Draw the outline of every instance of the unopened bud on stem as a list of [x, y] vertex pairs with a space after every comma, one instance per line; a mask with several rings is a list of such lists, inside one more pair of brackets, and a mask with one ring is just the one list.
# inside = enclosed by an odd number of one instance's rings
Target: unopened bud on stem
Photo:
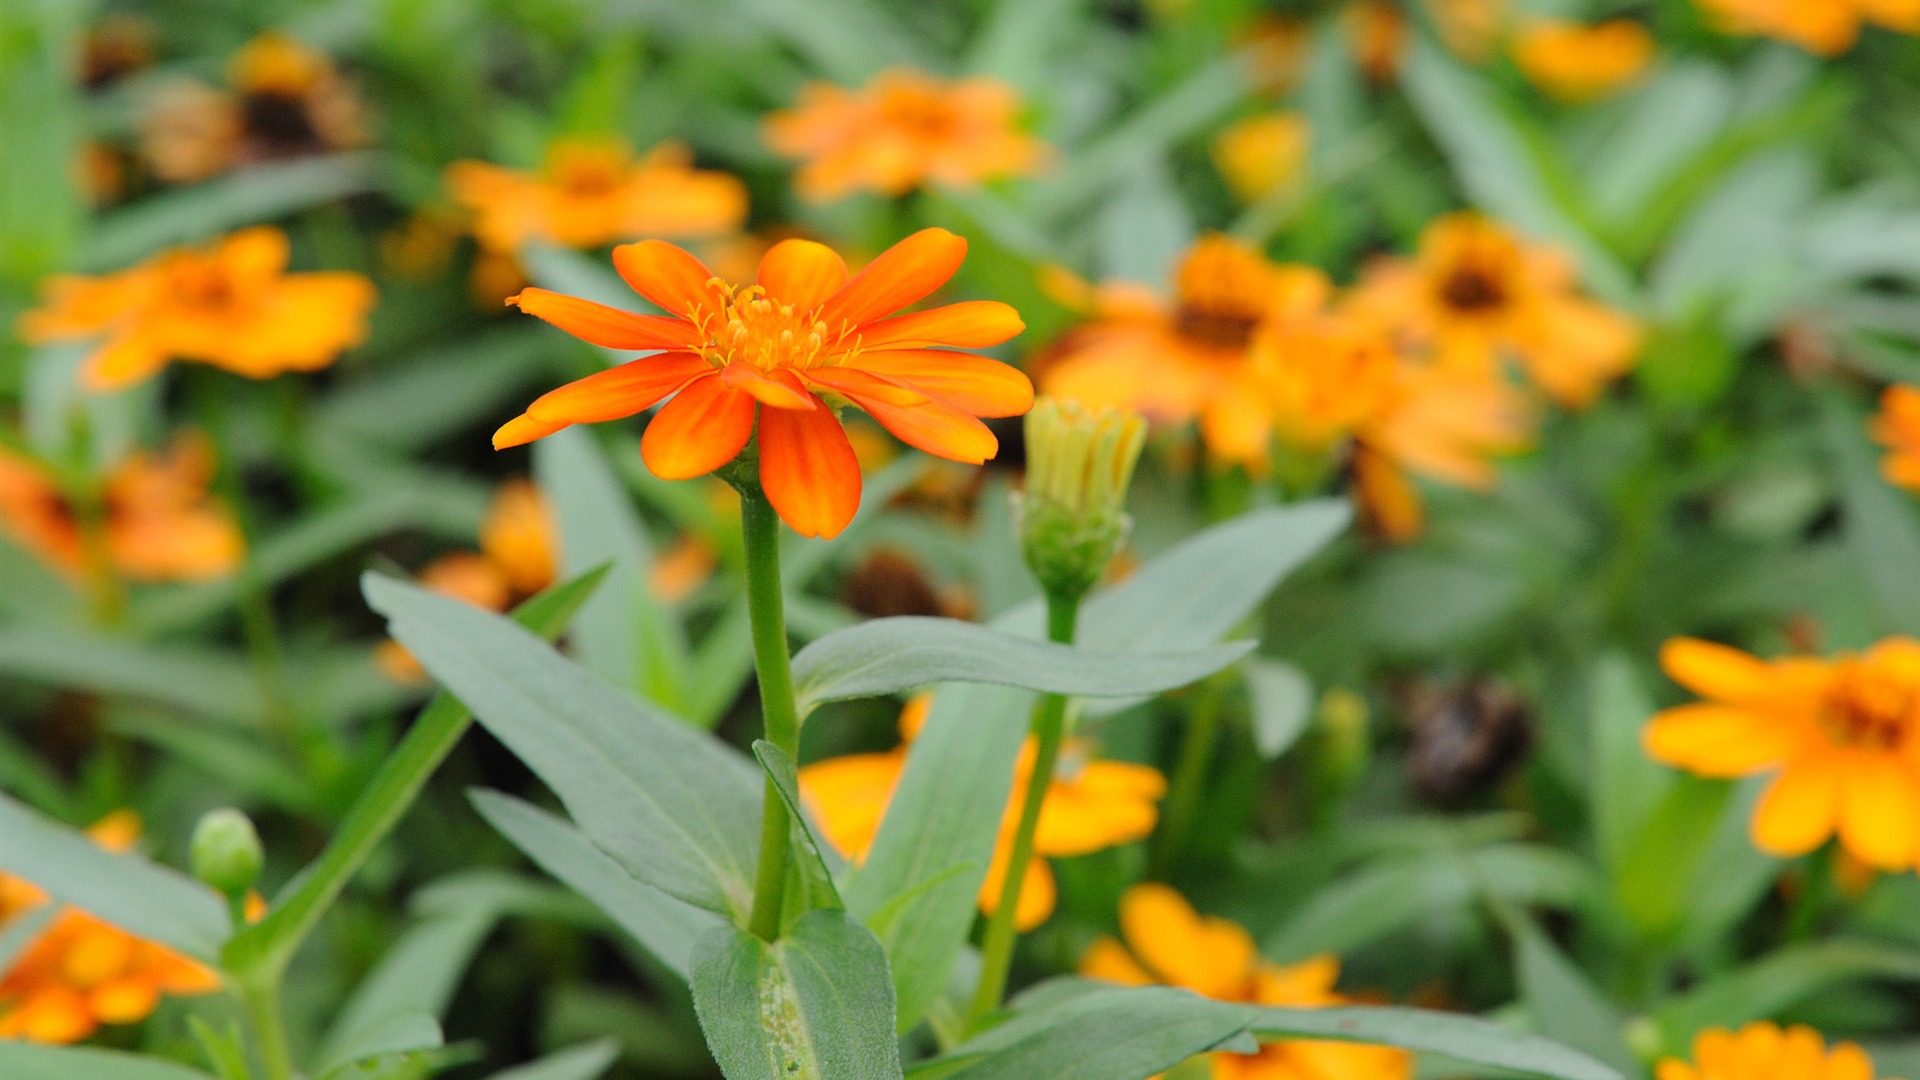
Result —
[[244, 897], [258, 879], [264, 864], [263, 848], [255, 827], [248, 817], [237, 809], [226, 808], [212, 811], [203, 816], [195, 830], [190, 847], [191, 864], [196, 877], [229, 898]]
[[1024, 558], [1049, 595], [1080, 599], [1093, 587], [1125, 540], [1131, 522], [1124, 510], [1126, 495], [1146, 437], [1146, 421], [1136, 413], [1108, 410], [1095, 413], [1073, 402], [1042, 397], [1025, 420], [1028, 466], [1027, 485], [1018, 509]]

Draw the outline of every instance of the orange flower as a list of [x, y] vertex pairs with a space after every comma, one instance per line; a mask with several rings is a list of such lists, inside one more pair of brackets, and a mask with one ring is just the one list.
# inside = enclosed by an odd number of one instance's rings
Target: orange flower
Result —
[[228, 70], [231, 93], [188, 80], [163, 87], [140, 122], [142, 148], [160, 179], [176, 183], [200, 180], [241, 165], [357, 147], [367, 142], [361, 105], [348, 82], [325, 55], [284, 34], [269, 32], [255, 38], [234, 55]]
[[[243, 557], [245, 543], [230, 514], [207, 493], [214, 471], [213, 449], [206, 438], [197, 434], [182, 434], [163, 457], [138, 450], [105, 477], [100, 492], [106, 554], [113, 570], [127, 578], [140, 581], [207, 580], [230, 574]], [[40, 462], [0, 448], [0, 531], [54, 568], [77, 579], [85, 576], [87, 555], [78, 512]]]
[[1397, 366], [1383, 403], [1356, 434], [1355, 479], [1361, 505], [1374, 529], [1384, 538], [1398, 543], [1413, 539], [1423, 529], [1424, 515], [1417, 492], [1406, 474], [1407, 470], [1471, 490], [1490, 491], [1498, 477], [1489, 458], [1520, 452], [1530, 446], [1535, 419], [1527, 401], [1500, 374], [1467, 372], [1403, 363]]
[[908, 68], [883, 71], [858, 91], [816, 82], [803, 88], [795, 108], [770, 113], [763, 124], [766, 141], [776, 154], [804, 160], [795, 178], [796, 189], [808, 200], [827, 201], [864, 189], [895, 197], [934, 183], [966, 188], [984, 181], [1032, 174], [1046, 157], [1045, 145], [1014, 128], [1022, 104], [1016, 91], [1004, 82], [978, 77], [946, 82]]
[[1841, 654], [1829, 660], [1802, 656], [1766, 662], [1726, 646], [1683, 638], [1669, 641], [1660, 654], [1663, 667], [1674, 680], [1708, 700], [1658, 712], [1644, 731], [1644, 745], [1652, 758], [1708, 777], [1734, 777], [1777, 771], [1757, 807], [1750, 831], [1757, 847], [1787, 858], [1813, 851], [1837, 833], [1843, 847], [1869, 866], [1890, 870], [1911, 869], [1920, 857], [1920, 641], [1891, 637], [1862, 654]]
[[1660, 1061], [1656, 1068], [1656, 1080], [1872, 1080], [1874, 1073], [1871, 1058], [1857, 1045], [1849, 1042], [1835, 1043], [1829, 1051], [1817, 1031], [1797, 1025], [1783, 1030], [1773, 1023], [1755, 1022], [1737, 1031], [1715, 1028], [1695, 1036], [1692, 1064], [1671, 1058]]
[[1342, 21], [1356, 65], [1374, 83], [1388, 83], [1397, 78], [1406, 48], [1408, 32], [1405, 17], [1397, 6], [1387, 0], [1355, 0], [1342, 12]]
[[1874, 439], [1890, 451], [1881, 464], [1882, 473], [1890, 483], [1920, 493], [1920, 388], [1904, 385], [1894, 385], [1887, 388], [1883, 394], [1881, 411], [1873, 418], [1869, 429]]
[[693, 168], [690, 149], [678, 142], [661, 143], [637, 160], [624, 141], [611, 137], [561, 139], [549, 146], [543, 170], [536, 175], [478, 161], [457, 161], [446, 169], [446, 184], [454, 200], [475, 213], [474, 234], [483, 246], [495, 251], [515, 251], [530, 240], [583, 249], [644, 236], [704, 236], [738, 229], [748, 211], [746, 186], [730, 174]]
[[[1098, 939], [1082, 960], [1080, 971], [1085, 977], [1132, 986], [1165, 985], [1180, 987], [1212, 999], [1261, 1005], [1310, 1008], [1342, 1005], [1350, 1001], [1332, 989], [1339, 975], [1338, 959], [1324, 954], [1293, 966], [1277, 966], [1261, 958], [1248, 931], [1224, 919], [1200, 915], [1181, 895], [1163, 884], [1147, 883], [1131, 887], [1122, 897], [1119, 918], [1125, 943], [1111, 938]], [[1297, 1040], [1266, 1044], [1256, 1055], [1218, 1052], [1209, 1057], [1213, 1080], [1405, 1080], [1412, 1075], [1412, 1056], [1400, 1049], [1345, 1042]]]
[[1511, 231], [1474, 213], [1457, 213], [1435, 220], [1423, 233], [1417, 255], [1411, 261], [1391, 260], [1376, 265], [1352, 297], [1352, 314], [1388, 329], [1410, 350], [1430, 356], [1438, 364], [1464, 370], [1487, 370], [1510, 358], [1555, 402], [1574, 409], [1590, 404], [1608, 382], [1634, 365], [1642, 342], [1639, 326], [1625, 315], [1577, 295], [1572, 264], [1558, 252], [1526, 244]]
[[45, 285], [43, 305], [22, 315], [19, 330], [30, 344], [72, 339], [100, 339], [100, 344], [87, 359], [82, 375], [91, 390], [115, 390], [147, 379], [173, 359], [206, 362], [250, 378], [263, 379], [291, 370], [308, 371], [328, 366], [341, 352], [365, 340], [367, 316], [375, 301], [374, 287], [363, 275], [346, 272], [286, 273], [290, 247], [285, 233], [272, 227], [254, 227], [230, 235], [206, 250], [173, 249], [125, 271], [94, 277], [56, 276]]
[[[1077, 856], [1146, 838], [1157, 823], [1157, 804], [1166, 789], [1160, 772], [1143, 765], [1092, 759], [1090, 743], [1070, 740], [1042, 805], [1032, 858], [1017, 901], [1015, 924], [1022, 932], [1038, 926], [1050, 916], [1056, 903], [1056, 887], [1047, 858]], [[826, 840], [856, 864], [864, 859], [878, 831], [913, 742], [925, 721], [931, 699], [923, 696], [912, 701], [901, 716], [902, 746], [890, 752], [842, 756], [799, 769], [800, 792]], [[1020, 800], [1033, 766], [1037, 744], [1029, 738], [1016, 764], [1012, 794], [1003, 815], [996, 850], [978, 898], [982, 913], [991, 915], [1004, 885], [1020, 815]]]
[[[64, 1044], [86, 1039], [102, 1024], [134, 1023], [153, 1013], [162, 994], [193, 995], [218, 990], [221, 981], [213, 971], [158, 944], [135, 937], [76, 908], [64, 908], [0, 976], [0, 1038]], [[44, 893], [26, 882], [0, 875], [0, 930], [13, 919], [50, 901]], [[88, 830], [100, 846], [116, 853], [130, 850], [139, 837], [140, 823], [133, 814], [120, 810]]]
[[613, 264], [629, 285], [669, 315], [642, 316], [533, 287], [513, 300], [520, 308], [588, 341], [608, 348], [652, 351], [650, 355], [544, 394], [494, 435], [497, 449], [524, 444], [576, 423], [605, 421], [633, 415], [671, 397], [647, 426], [640, 448], [650, 470], [666, 480], [709, 474], [735, 460], [755, 437], [759, 483], [780, 517], [803, 536], [837, 536], [859, 508], [860, 469], [834, 409], [842, 401], [860, 407], [900, 440], [939, 457], [978, 465], [998, 453], [997, 439], [978, 418], [1020, 415], [1033, 404], [1027, 376], [998, 361], [955, 350], [999, 345], [1025, 328], [1011, 306], [991, 301], [966, 302], [885, 318], [933, 293], [953, 275], [964, 258], [967, 241], [942, 229], [926, 229], [899, 242], [851, 278], [841, 258], [825, 245], [791, 238], [768, 250], [753, 286], [725, 284], [689, 252], [654, 239], [614, 249]]
[[1297, 113], [1278, 111], [1249, 117], [1232, 124], [1218, 135], [1212, 144], [1212, 157], [1216, 167], [1235, 194], [1244, 203], [1250, 203], [1299, 179], [1306, 164], [1310, 141], [1310, 130], [1304, 118]]
[[1734, 34], [1770, 36], [1824, 56], [1836, 56], [1851, 50], [1866, 23], [1873, 23], [1901, 33], [1920, 33], [1920, 0], [1696, 0], [1697, 5], [1721, 31]]
[[1511, 49], [1516, 63], [1531, 82], [1556, 98], [1575, 103], [1590, 101], [1617, 91], [1638, 77], [1652, 60], [1656, 46], [1651, 34], [1638, 22], [1621, 19], [1588, 26], [1572, 22], [1544, 19], [1534, 21], [1518, 35]]

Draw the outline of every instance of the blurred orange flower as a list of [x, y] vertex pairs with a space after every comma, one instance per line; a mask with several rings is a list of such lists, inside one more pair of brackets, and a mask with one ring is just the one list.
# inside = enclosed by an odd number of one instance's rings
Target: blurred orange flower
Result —
[[1872, 1080], [1874, 1069], [1871, 1059], [1860, 1046], [1849, 1042], [1835, 1043], [1829, 1051], [1818, 1032], [1798, 1025], [1784, 1029], [1770, 1022], [1755, 1022], [1737, 1031], [1718, 1028], [1704, 1030], [1694, 1039], [1692, 1063], [1670, 1058], [1658, 1062], [1655, 1080]]
[[1920, 0], [1696, 0], [1698, 6], [1721, 31], [1734, 34], [1770, 36], [1823, 56], [1835, 56], [1852, 49], [1865, 24], [1872, 23], [1904, 34], [1920, 33]]
[[1356, 433], [1355, 484], [1363, 513], [1372, 529], [1384, 539], [1402, 543], [1417, 537], [1424, 527], [1424, 512], [1407, 470], [1475, 491], [1490, 491], [1498, 477], [1490, 458], [1521, 452], [1531, 445], [1536, 421], [1530, 403], [1498, 372], [1461, 371], [1403, 362], [1396, 367], [1382, 404]]
[[628, 145], [614, 137], [560, 139], [549, 147], [543, 170], [535, 174], [477, 161], [457, 161], [446, 169], [446, 183], [452, 198], [475, 214], [473, 232], [482, 245], [494, 251], [512, 252], [531, 240], [583, 249], [648, 236], [692, 237], [724, 233], [739, 228], [747, 213], [746, 185], [727, 173], [692, 168], [691, 150], [680, 142], [662, 142], [637, 159]]
[[[1149, 766], [1093, 759], [1091, 743], [1075, 740], [1067, 743], [1042, 807], [1031, 861], [1016, 905], [1016, 928], [1027, 931], [1045, 922], [1054, 910], [1058, 894], [1047, 857], [1072, 857], [1143, 839], [1151, 833], [1158, 819], [1157, 804], [1166, 791], [1164, 777]], [[925, 721], [931, 699], [923, 696], [910, 703], [901, 716], [902, 745], [890, 752], [849, 755], [812, 764], [799, 769], [800, 792], [826, 840], [850, 860], [861, 862], [873, 843], [914, 741]], [[991, 916], [1003, 888], [1020, 815], [1020, 800], [1035, 761], [1036, 743], [1029, 737], [1017, 761], [1012, 792], [1002, 820], [995, 853], [979, 895], [980, 911]]]
[[1652, 61], [1656, 47], [1652, 35], [1638, 22], [1621, 18], [1590, 26], [1561, 20], [1543, 19], [1534, 21], [1518, 34], [1511, 49], [1516, 63], [1529, 80], [1554, 97], [1573, 103], [1586, 102], [1611, 94], [1635, 80]]
[[[76, 908], [60, 909], [0, 977], [0, 1038], [59, 1044], [75, 1043], [89, 1037], [103, 1024], [135, 1023], [152, 1013], [163, 994], [194, 995], [219, 990], [220, 978], [211, 970], [156, 943], [137, 938]], [[29, 883], [0, 874], [0, 928], [50, 901], [46, 895]], [[120, 810], [88, 830], [99, 846], [118, 853], [130, 850], [139, 837], [140, 822], [132, 813]]]
[[[137, 450], [106, 475], [99, 493], [106, 559], [117, 574], [138, 581], [207, 580], [230, 574], [244, 556], [244, 540], [230, 513], [208, 494], [215, 467], [212, 444], [202, 434], [182, 434], [164, 456]], [[77, 579], [86, 576], [88, 557], [80, 513], [43, 464], [23, 455], [0, 448], [0, 531], [57, 570]]]
[[1880, 412], [1871, 420], [1870, 431], [1874, 439], [1890, 451], [1881, 463], [1882, 474], [1891, 483], [1920, 493], [1920, 388], [1904, 385], [1888, 386], [1883, 395]]
[[1033, 174], [1047, 156], [1045, 144], [1015, 128], [1022, 103], [1011, 85], [981, 76], [948, 82], [911, 69], [885, 70], [858, 91], [819, 82], [804, 87], [794, 108], [771, 113], [763, 123], [766, 142], [775, 153], [803, 161], [794, 182], [801, 196], [824, 202], [864, 189], [894, 197], [931, 184], [965, 187], [989, 180]]
[[367, 317], [376, 300], [374, 287], [364, 276], [349, 272], [286, 273], [290, 243], [276, 227], [253, 227], [230, 235], [205, 250], [174, 248], [128, 270], [95, 277], [57, 275], [43, 287], [43, 305], [22, 315], [18, 330], [32, 344], [71, 339], [100, 339], [100, 344], [86, 359], [82, 379], [93, 390], [115, 390], [151, 377], [173, 359], [205, 362], [253, 379], [326, 367], [343, 351], [365, 340]]
[[1033, 403], [1027, 376], [998, 361], [956, 350], [999, 345], [1025, 329], [1019, 315], [1005, 303], [974, 300], [886, 318], [936, 291], [959, 269], [967, 241], [937, 227], [915, 232], [851, 277], [839, 255], [819, 243], [791, 238], [768, 250], [752, 286], [725, 284], [690, 252], [652, 239], [614, 249], [613, 264], [629, 285], [670, 315], [638, 315], [534, 287], [513, 301], [524, 311], [605, 348], [651, 351], [651, 355], [582, 379], [542, 396], [494, 435], [497, 449], [524, 444], [576, 423], [599, 422], [633, 415], [671, 397], [646, 427], [640, 449], [649, 468], [662, 479], [686, 479], [710, 473], [733, 461], [757, 434], [758, 481], [779, 516], [803, 536], [837, 536], [859, 508], [861, 471], [834, 407], [843, 400], [861, 408], [899, 439], [933, 455], [977, 465], [998, 453], [997, 438], [978, 418], [1022, 415]]
[[[1333, 989], [1339, 973], [1339, 960], [1326, 954], [1289, 967], [1272, 964], [1261, 957], [1250, 934], [1241, 926], [1220, 918], [1200, 915], [1180, 894], [1163, 884], [1145, 883], [1131, 887], [1121, 898], [1119, 917], [1124, 943], [1109, 937], [1096, 940], [1083, 959], [1079, 971], [1088, 978], [1131, 986], [1164, 985], [1179, 987], [1212, 999], [1269, 1006], [1316, 1008], [1346, 1004], [1350, 1001]], [[1401, 1049], [1346, 1042], [1292, 1040], [1265, 1044], [1257, 1054], [1215, 1053], [1210, 1059], [1213, 1080], [1404, 1080], [1412, 1075], [1413, 1057]]]
[[1210, 151], [1216, 167], [1236, 196], [1244, 203], [1251, 203], [1275, 190], [1292, 184], [1300, 178], [1305, 167], [1310, 146], [1310, 130], [1304, 117], [1291, 111], [1277, 111], [1248, 117], [1229, 126], [1215, 138]]
[[1354, 292], [1350, 306], [1353, 316], [1375, 323], [1397, 337], [1408, 349], [1456, 370], [1485, 371], [1510, 358], [1553, 400], [1569, 409], [1587, 406], [1611, 380], [1631, 368], [1638, 356], [1642, 335], [1638, 324], [1626, 315], [1577, 295], [1573, 265], [1557, 251], [1527, 243], [1505, 227], [1470, 212], [1442, 216], [1425, 229], [1414, 259], [1377, 262]]
[[253, 39], [234, 56], [227, 70], [231, 93], [191, 81], [181, 81], [162, 88], [140, 121], [141, 147], [159, 178], [174, 183], [197, 181], [241, 165], [357, 147], [367, 143], [362, 107], [349, 82], [341, 76], [327, 56], [285, 34], [270, 31]]
[[1662, 665], [1672, 679], [1708, 700], [1658, 712], [1644, 730], [1644, 745], [1652, 758], [1708, 777], [1737, 777], [1778, 770], [1757, 807], [1750, 831], [1757, 847], [1787, 858], [1813, 851], [1837, 833], [1843, 847], [1869, 866], [1887, 870], [1910, 869], [1920, 857], [1920, 641], [1890, 637], [1862, 654], [1843, 653], [1831, 659], [1797, 656], [1768, 662], [1725, 646], [1682, 637], [1668, 642], [1661, 654]]

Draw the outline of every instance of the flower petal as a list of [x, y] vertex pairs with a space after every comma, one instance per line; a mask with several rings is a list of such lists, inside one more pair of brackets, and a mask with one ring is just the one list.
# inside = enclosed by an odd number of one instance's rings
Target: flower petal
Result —
[[730, 387], [750, 395], [763, 404], [779, 409], [807, 411], [818, 407], [818, 401], [801, 386], [798, 379], [789, 371], [782, 369], [770, 377], [748, 363], [735, 362], [720, 370], [720, 378]]
[[931, 228], [914, 233], [878, 256], [825, 303], [820, 316], [830, 327], [862, 326], [925, 298], [952, 277], [965, 258], [967, 240], [943, 229]]
[[966, 301], [881, 320], [865, 327], [861, 332], [862, 345], [867, 348], [913, 348], [931, 346], [978, 348], [998, 345], [1016, 336], [1026, 328], [1016, 309], [998, 301]]
[[737, 457], [754, 431], [755, 399], [724, 384], [718, 377], [699, 377], [682, 388], [653, 418], [642, 437], [641, 452], [648, 469], [661, 479], [688, 479], [709, 473]]
[[1691, 704], [1660, 711], [1650, 720], [1642, 734], [1644, 748], [1653, 759], [1706, 776], [1727, 778], [1748, 775], [1780, 764], [1795, 749], [1794, 729], [1781, 719], [1757, 710], [1710, 704]]
[[760, 480], [766, 496], [783, 521], [803, 536], [830, 538], [838, 535], [858, 512], [861, 492], [861, 474], [852, 446], [834, 413], [816, 400], [813, 410], [762, 409], [759, 426]]
[[842, 393], [903, 442], [934, 455], [963, 463], [980, 464], [994, 457], [998, 449], [997, 439], [989, 428], [974, 417], [934, 398], [914, 405], [900, 405], [870, 393], [841, 389]]
[[1754, 843], [1766, 853], [1791, 858], [1815, 850], [1833, 834], [1839, 815], [1842, 781], [1839, 756], [1830, 752], [1812, 754], [1793, 761], [1767, 789], [1757, 806], [1751, 827]]
[[630, 313], [605, 305], [542, 289], [529, 287], [506, 301], [580, 339], [605, 348], [627, 350], [685, 349], [701, 344], [694, 326], [684, 320]]
[[1675, 638], [1666, 642], [1660, 652], [1661, 666], [1674, 681], [1703, 697], [1734, 702], [1764, 699], [1773, 688], [1772, 668], [1766, 662], [1738, 649], [1694, 638]]
[[871, 372], [897, 383], [915, 388], [980, 418], [1022, 415], [1032, 408], [1034, 393], [1032, 382], [1023, 372], [997, 360], [968, 353], [926, 349], [864, 351], [851, 361], [854, 369]]
[[932, 400], [930, 395], [862, 370], [841, 367], [807, 369], [799, 374], [808, 383], [851, 397], [856, 394], [867, 396], [895, 406], [916, 406]]
[[1842, 794], [1840, 833], [1844, 845], [1863, 862], [1882, 870], [1898, 870], [1913, 867], [1920, 830], [1920, 779], [1893, 757], [1885, 753], [1859, 752], [1852, 756]]
[[759, 265], [757, 281], [766, 291], [769, 298], [803, 311], [815, 309], [847, 282], [848, 270], [842, 258], [826, 245], [803, 239], [787, 239], [767, 250]]
[[1206, 996], [1229, 997], [1246, 984], [1259, 958], [1252, 937], [1242, 928], [1225, 920], [1201, 916], [1179, 893], [1165, 885], [1150, 883], [1130, 887], [1121, 899], [1119, 917], [1124, 938], [1136, 956], [1169, 985], [1180, 986]]
[[550, 435], [570, 425], [570, 422], [547, 422], [536, 419], [525, 413], [503, 424], [494, 434], [492, 442], [495, 449], [500, 450], [522, 445]]
[[631, 288], [671, 315], [695, 319], [714, 303], [715, 293], [708, 283], [714, 280], [715, 274], [692, 254], [675, 245], [660, 240], [646, 240], [615, 247], [611, 255], [615, 269]]
[[1154, 985], [1155, 978], [1144, 969], [1118, 941], [1108, 936], [1096, 940], [1081, 960], [1078, 973], [1085, 978], [1131, 986]]
[[528, 416], [547, 423], [590, 423], [622, 418], [646, 410], [685, 385], [689, 381], [713, 370], [701, 355], [690, 352], [665, 352], [647, 356], [566, 384], [536, 399], [526, 410]]

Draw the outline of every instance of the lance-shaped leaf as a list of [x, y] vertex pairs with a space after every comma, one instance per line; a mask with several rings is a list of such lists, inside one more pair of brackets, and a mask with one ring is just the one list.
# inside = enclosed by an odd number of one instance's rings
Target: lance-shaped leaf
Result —
[[840, 911], [845, 907], [834, 881], [834, 870], [828, 860], [833, 849], [821, 842], [800, 798], [796, 766], [791, 757], [773, 743], [763, 739], [754, 741], [752, 750], [788, 810], [798, 873], [788, 875], [788, 886], [798, 890], [798, 914], [817, 909]]
[[100, 848], [85, 833], [53, 821], [5, 795], [0, 795], [0, 870], [32, 882], [57, 899], [75, 905], [136, 936], [153, 940], [205, 961], [213, 961], [229, 933], [230, 915], [214, 891], [194, 880], [135, 854], [116, 854]]
[[511, 621], [401, 582], [370, 575], [363, 583], [370, 605], [390, 618], [390, 632], [560, 797], [582, 830], [637, 878], [689, 903], [741, 919], [750, 908], [761, 786], [756, 768], [716, 740], [604, 684]]
[[871, 620], [821, 638], [800, 651], [792, 664], [802, 713], [828, 701], [884, 695], [943, 682], [987, 683], [1076, 696], [1132, 696], [1155, 693], [1189, 684], [1231, 664], [1253, 648], [1250, 641], [1177, 652], [1137, 653], [1101, 652], [1032, 639], [954, 619], [904, 616]]
[[606, 1072], [619, 1057], [618, 1044], [612, 1040], [601, 1040], [554, 1053], [532, 1063], [494, 1074], [489, 1080], [594, 1080]]
[[1240, 1038], [1252, 1015], [1247, 1007], [1205, 999], [1184, 990], [1163, 987], [1113, 988], [1087, 985], [1060, 1001], [1022, 1014], [990, 1030], [914, 1074], [966, 1080], [1143, 1080], [1195, 1055], [1221, 1047]]
[[216, 1080], [210, 1074], [178, 1063], [119, 1052], [80, 1047], [52, 1046], [0, 1039], [0, 1075], [9, 1080], [161, 1080]]
[[1586, 1055], [1555, 1042], [1473, 1017], [1419, 1009], [1390, 1007], [1349, 1007], [1321, 1009], [1269, 1008], [1257, 1010], [1249, 1025], [1254, 1035], [1264, 1040], [1302, 1038], [1376, 1043], [1443, 1055], [1461, 1062], [1507, 1069], [1528, 1075], [1563, 1080], [1622, 1080], [1620, 1072]]
[[894, 997], [884, 952], [872, 933], [840, 912], [815, 911], [800, 918], [787, 935], [772, 944], [730, 925], [711, 932], [695, 947], [692, 984], [696, 1009], [709, 1045], [728, 1080], [898, 1080], [902, 1074], [895, 1029]]

